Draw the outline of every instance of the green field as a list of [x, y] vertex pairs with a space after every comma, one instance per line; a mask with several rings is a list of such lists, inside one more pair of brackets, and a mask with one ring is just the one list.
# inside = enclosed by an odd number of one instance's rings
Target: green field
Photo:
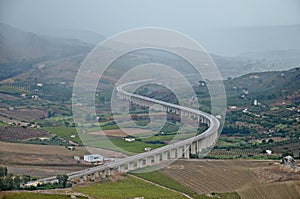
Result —
[[195, 197], [200, 196], [195, 192], [193, 191], [179, 183], [167, 176], [159, 171], [152, 171], [154, 172], [142, 173], [134, 173], [133, 175], [137, 176], [155, 183], [166, 187], [177, 191], [182, 192], [190, 196]]
[[[68, 127], [61, 126], [57, 127], [47, 127], [44, 129], [58, 136], [59, 137], [63, 138], [67, 140], [70, 140], [79, 144], [82, 144], [81, 140], [78, 135], [76, 129], [77, 128], [72, 127]], [[72, 138], [70, 137], [71, 135], [75, 135], [75, 138]]]
[[0, 126], [10, 126], [10, 125], [1, 121], [0, 122]]
[[156, 186], [135, 178], [130, 176], [123, 179], [113, 182], [103, 182], [95, 184], [90, 185], [86, 187], [82, 187], [74, 188], [76, 192], [77, 191], [92, 196], [93, 198], [100, 199], [113, 198], [115, 199], [140, 197], [149, 198], [171, 198], [169, 199], [178, 198], [187, 198], [182, 195]]
[[140, 153], [145, 152], [144, 149], [145, 147], [149, 147], [153, 149], [156, 148], [163, 146], [163, 144], [150, 144], [139, 141], [131, 142], [126, 142], [123, 138], [119, 138], [115, 137], [108, 138], [104, 136], [86, 135], [82, 134], [84, 135], [81, 135], [81, 138], [84, 143], [89, 146], [101, 148], [108, 149], [125, 153], [129, 155], [135, 153]]

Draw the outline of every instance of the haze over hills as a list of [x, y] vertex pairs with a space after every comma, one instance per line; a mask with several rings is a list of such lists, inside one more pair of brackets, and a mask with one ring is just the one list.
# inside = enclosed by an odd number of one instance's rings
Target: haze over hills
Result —
[[97, 45], [106, 38], [104, 35], [92, 31], [84, 30], [80, 30], [60, 29], [51, 29], [44, 28], [40, 29], [31, 31], [34, 32], [38, 34], [43, 35], [54, 37], [69, 39], [77, 39], [82, 41], [93, 45]]
[[[3, 78], [1, 79], [25, 72], [34, 65], [45, 60], [57, 60], [51, 64], [53, 67], [43, 70], [43, 75], [38, 72], [36, 76], [43, 76], [46, 81], [47, 77], [53, 77], [57, 68], [60, 70], [61, 74], [68, 73], [66, 82], [74, 78], [78, 67], [85, 56], [92, 48], [105, 38], [104, 36], [88, 31], [54, 30], [47, 32], [52, 36], [48, 36], [23, 31], [12, 26], [0, 23], [0, 63], [2, 63], [1, 69]], [[222, 48], [233, 47], [237, 47], [238, 40], [242, 42], [241, 45], [248, 42], [256, 36], [261, 34], [263, 38], [273, 34], [273, 39], [266, 40], [267, 43], [264, 49], [275, 49], [280, 47], [282, 42], [291, 47], [295, 47], [295, 49], [284, 50], [285, 46], [283, 44], [283, 49], [260, 52], [262, 49], [253, 52], [243, 53], [238, 56], [233, 57], [210, 54], [219, 68], [224, 79], [231, 77], [236, 77], [248, 73], [265, 71], [286, 70], [300, 65], [300, 57], [299, 59], [300, 49], [296, 48], [300, 42], [295, 33], [300, 32], [300, 26], [294, 26], [282, 27], [264, 28], [261, 30], [253, 28], [253, 31], [246, 32], [242, 29], [235, 31], [236, 35], [230, 33], [236, 29], [228, 29], [220, 39], [227, 38], [228, 45], [222, 43]], [[137, 63], [143, 62], [140, 55], [144, 55], [152, 60], [154, 59], [168, 65], [176, 65], [178, 60], [176, 57], [169, 57], [166, 59], [154, 53], [142, 52], [131, 54], [135, 58]], [[58, 61], [64, 57], [73, 56], [81, 54], [81, 58], [77, 58], [67, 64], [62, 63], [67, 61]], [[248, 35], [241, 41], [243, 34]], [[64, 75], [59, 79], [64, 82]], [[253, 46], [258, 45], [259, 42], [254, 42]], [[235, 38], [236, 42], [230, 43]], [[284, 35], [291, 35], [285, 38]], [[274, 39], [277, 35], [279, 39]], [[215, 33], [216, 36], [221, 33]], [[259, 45], [254, 48], [258, 49]]]
[[14, 63], [27, 60], [44, 59], [47, 57], [47, 59], [56, 58], [82, 53], [87, 53], [93, 46], [77, 39], [65, 39], [38, 35], [34, 33], [29, 32], [25, 32], [12, 26], [0, 23], [0, 59], [0, 63]]
[[223, 27], [211, 29], [206, 29], [192, 35], [197, 39], [209, 52], [220, 55], [225, 56], [238, 56], [244, 53], [251, 52], [262, 53], [270, 51], [281, 50], [300, 49], [300, 24], [294, 25], [288, 25], [266, 26], [252, 26], [230, 27]]
[[46, 36], [39, 35], [31, 32], [26, 32], [19, 29], [6, 24], [0, 23], [0, 73], [1, 71], [0, 80], [12, 77], [32, 69], [33, 65], [46, 61], [54, 60], [76, 55], [86, 54], [92, 49], [94, 45], [81, 41], [77, 39], [69, 39]]

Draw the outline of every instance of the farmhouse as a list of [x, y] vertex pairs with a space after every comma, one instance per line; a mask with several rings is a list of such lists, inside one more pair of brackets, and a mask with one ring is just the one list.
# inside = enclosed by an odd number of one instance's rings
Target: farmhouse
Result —
[[135, 140], [135, 138], [125, 138], [125, 141], [128, 142], [134, 142]]
[[270, 150], [266, 150], [266, 153], [269, 155], [273, 154], [272, 153], [272, 151]]
[[104, 157], [98, 154], [93, 154], [89, 155], [84, 155], [84, 161], [91, 163], [103, 162], [104, 158]]

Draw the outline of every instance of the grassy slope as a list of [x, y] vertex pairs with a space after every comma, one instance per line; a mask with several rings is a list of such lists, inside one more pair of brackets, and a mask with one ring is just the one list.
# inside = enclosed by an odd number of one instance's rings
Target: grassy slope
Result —
[[155, 198], [187, 198], [177, 193], [173, 192], [156, 186], [135, 178], [129, 176], [121, 180], [114, 182], [104, 182], [95, 184], [85, 187], [81, 187], [75, 188], [75, 190], [91, 196], [98, 199], [107, 198], [132, 198], [136, 197]]
[[203, 194], [199, 195], [199, 194], [193, 191], [187, 187], [181, 184], [169, 177], [159, 171], [152, 171], [154, 172], [142, 173], [135, 173], [134, 175], [150, 181], [155, 183], [166, 187], [177, 191], [182, 192], [196, 199], [212, 199], [216, 198], [227, 199], [238, 199], [240, 198], [237, 193], [234, 192], [230, 193], [216, 193], [215, 197], [213, 196], [211, 196], [209, 197]]

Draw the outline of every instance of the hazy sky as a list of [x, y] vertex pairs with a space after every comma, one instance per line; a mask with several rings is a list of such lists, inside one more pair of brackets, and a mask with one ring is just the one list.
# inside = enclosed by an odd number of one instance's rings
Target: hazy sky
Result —
[[61, 36], [54, 33], [57, 30], [88, 30], [102, 34], [107, 37], [132, 28], [150, 27], [149, 26], [170, 28], [185, 33], [198, 41], [210, 52], [223, 55], [236, 55], [243, 52], [256, 51], [285, 50], [299, 48], [300, 44], [300, 25], [296, 29], [292, 27], [272, 27], [270, 26], [300, 24], [300, 0], [179, 0], [72, 0], [0, 0], [0, 21], [31, 32], [55, 36]]
[[0, 21], [27, 30], [33, 30], [46, 27], [51, 28], [58, 28], [88, 30], [94, 31], [108, 36], [127, 29], [148, 26], [155, 26], [172, 28], [181, 31], [192, 34], [196, 33], [202, 29], [209, 27], [224, 26], [251, 26], [274, 25], [300, 24], [300, 0], [192, 0], [146, 0], [87, 0], [4, 0], [0, 0]]

